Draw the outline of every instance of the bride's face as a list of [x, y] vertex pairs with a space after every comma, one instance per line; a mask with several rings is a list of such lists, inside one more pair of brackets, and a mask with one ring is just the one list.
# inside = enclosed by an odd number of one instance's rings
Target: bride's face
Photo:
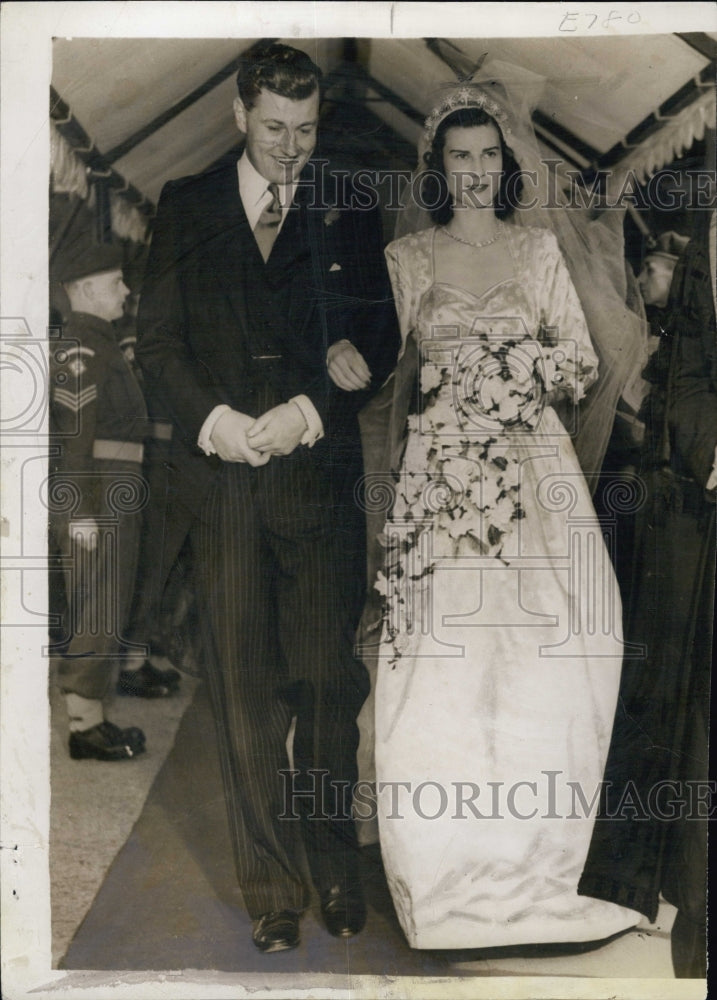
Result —
[[455, 207], [492, 207], [497, 198], [503, 166], [500, 135], [496, 126], [488, 123], [483, 125], [449, 128], [446, 133], [443, 154], [443, 165], [449, 191]]

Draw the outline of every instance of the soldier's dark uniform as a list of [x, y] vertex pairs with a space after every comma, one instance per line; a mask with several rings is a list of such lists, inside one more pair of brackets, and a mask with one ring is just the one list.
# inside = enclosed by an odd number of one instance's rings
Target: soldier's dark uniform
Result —
[[717, 444], [717, 321], [711, 257], [715, 236], [708, 233], [714, 214], [696, 212], [692, 238], [676, 267], [662, 321], [664, 333], [644, 375], [652, 386], [643, 408], [646, 432], [641, 468], [647, 495], [637, 517], [633, 588], [625, 609], [625, 639], [646, 651], [646, 656], [625, 659], [611, 745], [601, 791], [601, 809], [578, 891], [636, 909], [656, 921], [660, 895], [677, 909], [670, 937], [676, 978], [706, 977], [706, 892], [708, 800], [708, 744], [716, 556], [716, 493], [711, 476]]
[[[52, 529], [65, 559], [71, 636], [67, 652], [58, 669], [61, 689], [89, 699], [103, 699], [109, 689], [134, 590], [143, 505], [146, 501], [146, 486], [142, 477], [143, 441], [147, 427], [147, 414], [143, 394], [131, 368], [118, 346], [112, 324], [87, 313], [71, 313], [62, 338], [51, 346], [50, 431], [56, 453], [51, 460], [50, 503]], [[93, 552], [73, 543], [69, 536], [69, 522], [91, 517], [98, 525], [98, 543]]]

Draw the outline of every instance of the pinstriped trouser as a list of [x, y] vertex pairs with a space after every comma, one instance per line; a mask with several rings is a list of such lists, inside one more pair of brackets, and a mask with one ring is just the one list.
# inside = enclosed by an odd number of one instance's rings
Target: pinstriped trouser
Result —
[[[304, 847], [314, 883], [319, 891], [357, 878], [354, 827], [350, 818], [351, 790], [356, 780], [357, 715], [370, 687], [365, 668], [354, 657], [347, 575], [356, 569], [346, 564], [337, 545], [336, 514], [323, 473], [316, 469], [311, 453], [301, 447], [291, 456], [273, 458], [266, 466], [255, 469], [243, 463], [225, 464], [192, 534], [202, 615], [212, 635], [207, 672], [217, 727], [225, 791], [239, 883], [252, 918], [272, 910], [304, 908], [308, 900], [302, 873]], [[294, 742], [295, 790], [316, 787], [310, 769], [328, 771], [327, 781], [344, 781], [344, 793], [327, 796], [324, 812], [342, 819], [310, 819], [314, 801], [296, 796], [293, 810], [286, 802], [287, 778], [279, 772], [288, 768], [286, 740], [293, 714], [298, 718]], [[293, 813], [302, 818], [278, 818]]]

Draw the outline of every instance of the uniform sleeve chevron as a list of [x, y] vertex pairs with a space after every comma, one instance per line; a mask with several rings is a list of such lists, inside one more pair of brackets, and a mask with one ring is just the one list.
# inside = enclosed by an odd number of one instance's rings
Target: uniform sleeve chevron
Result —
[[68, 358], [78, 355], [85, 355], [90, 357], [94, 357], [96, 353], [94, 350], [83, 346], [75, 346], [68, 348], [65, 352]]
[[92, 385], [79, 392], [75, 393], [65, 389], [54, 389], [53, 398], [56, 403], [76, 413], [97, 398], [97, 389], [96, 385]]

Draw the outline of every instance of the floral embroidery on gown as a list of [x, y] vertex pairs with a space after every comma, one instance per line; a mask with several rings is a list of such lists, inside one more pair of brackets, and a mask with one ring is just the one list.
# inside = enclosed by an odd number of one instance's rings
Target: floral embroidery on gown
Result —
[[419, 411], [411, 414], [393, 509], [386, 523], [387, 568], [377, 584], [387, 601], [376, 688], [376, 769], [381, 850], [396, 909], [410, 945], [417, 948], [477, 948], [520, 944], [598, 940], [637, 924], [641, 916], [634, 911], [576, 894], [589, 845], [618, 691], [622, 655], [620, 602], [612, 566], [569, 435], [551, 407], [543, 406], [543, 389], [562, 384], [578, 399], [596, 376], [596, 360], [580, 305], [554, 236], [546, 230], [506, 227], [514, 275], [479, 295], [434, 278], [433, 228], [389, 244], [386, 252], [403, 333], [418, 340], [420, 364]]

